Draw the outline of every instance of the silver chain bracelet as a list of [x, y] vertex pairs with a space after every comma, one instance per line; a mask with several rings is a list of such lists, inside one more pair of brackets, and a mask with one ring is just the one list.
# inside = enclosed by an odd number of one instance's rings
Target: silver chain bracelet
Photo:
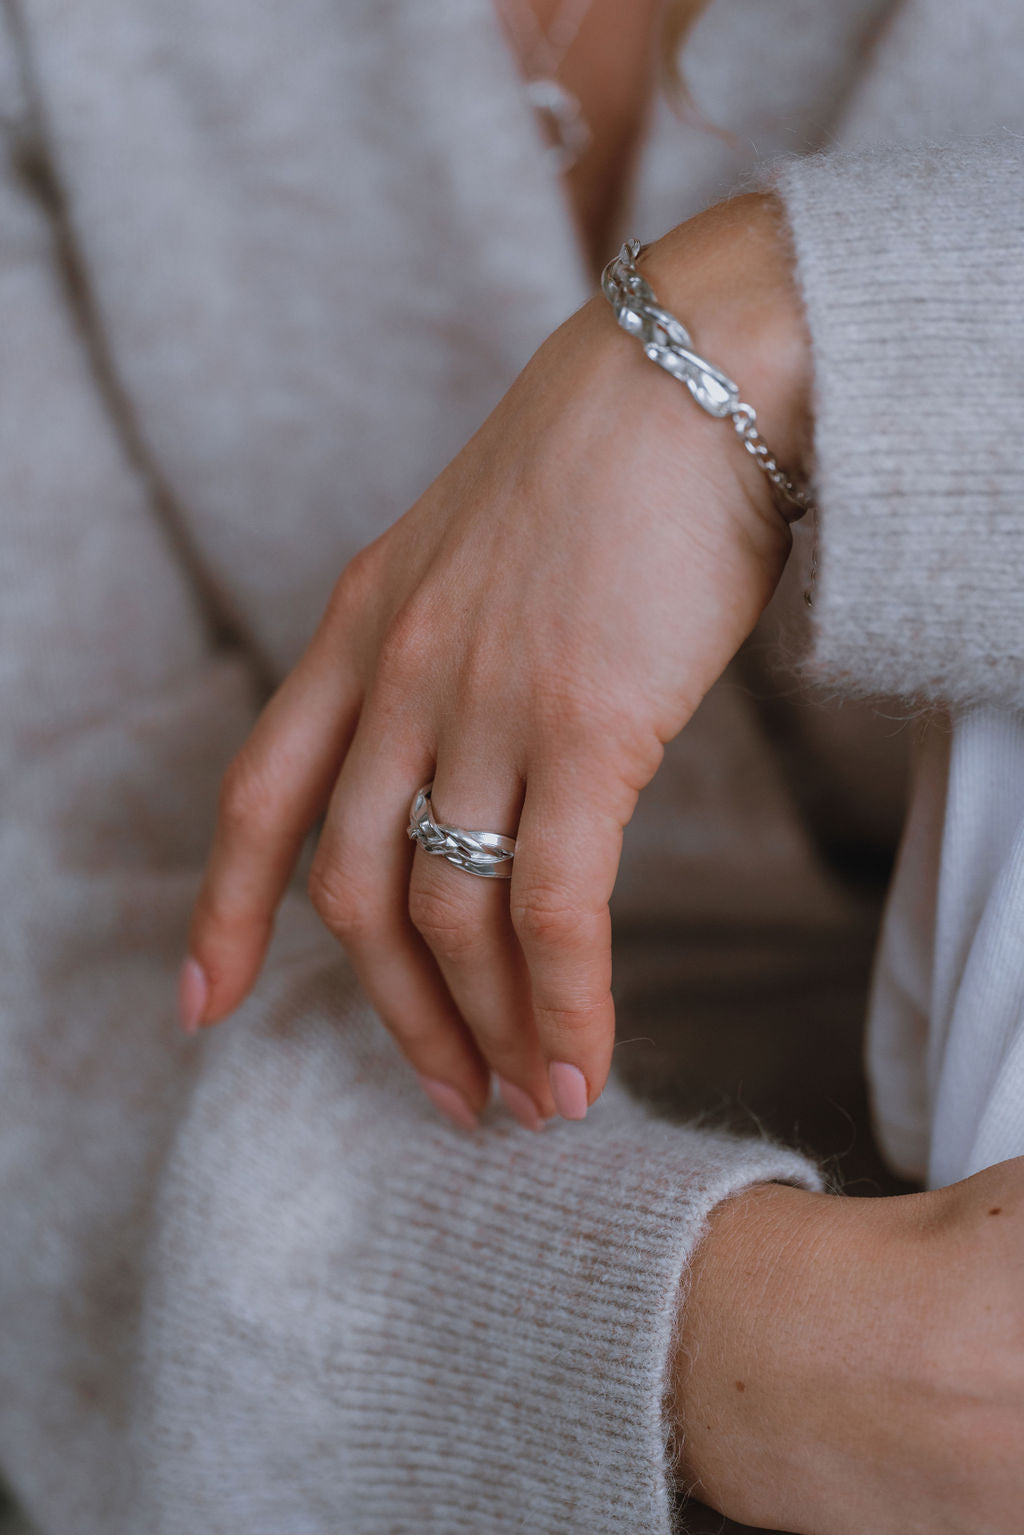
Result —
[[738, 386], [716, 367], [694, 351], [688, 330], [674, 315], [659, 306], [653, 291], [637, 268], [636, 260], [644, 248], [638, 240], [628, 240], [602, 273], [601, 286], [621, 328], [641, 340], [646, 357], [687, 386], [695, 401], [709, 414], [718, 418], [728, 417], [747, 451], [787, 505], [779, 507], [787, 522], [794, 522], [815, 507], [810, 493], [781, 470], [776, 459], [758, 431], [756, 409], [741, 400]]

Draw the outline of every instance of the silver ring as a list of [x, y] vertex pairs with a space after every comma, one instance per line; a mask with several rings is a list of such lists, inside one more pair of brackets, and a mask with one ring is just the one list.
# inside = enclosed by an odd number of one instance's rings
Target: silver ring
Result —
[[511, 878], [516, 845], [515, 839], [492, 832], [469, 830], [436, 822], [431, 805], [432, 782], [418, 790], [412, 802], [407, 835], [428, 853], [442, 856], [462, 870], [482, 877], [504, 879]]

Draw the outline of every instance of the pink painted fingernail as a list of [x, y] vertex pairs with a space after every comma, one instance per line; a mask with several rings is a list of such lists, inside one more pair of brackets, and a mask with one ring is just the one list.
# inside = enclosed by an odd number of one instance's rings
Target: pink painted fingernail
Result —
[[193, 958], [188, 957], [183, 964], [179, 976], [179, 1006], [181, 1027], [186, 1034], [194, 1034], [198, 1029], [207, 1005], [209, 988], [205, 973]]
[[478, 1126], [478, 1119], [461, 1093], [449, 1084], [420, 1076], [419, 1080], [424, 1091], [438, 1110], [461, 1129], [474, 1131]]
[[588, 1092], [586, 1080], [581, 1070], [575, 1066], [565, 1062], [552, 1062], [549, 1067], [549, 1081], [553, 1099], [561, 1117], [568, 1120], [579, 1121], [586, 1117], [588, 1106]]
[[518, 1122], [527, 1130], [538, 1131], [543, 1128], [543, 1122], [533, 1098], [517, 1085], [498, 1077], [498, 1084], [500, 1093], [505, 1105]]

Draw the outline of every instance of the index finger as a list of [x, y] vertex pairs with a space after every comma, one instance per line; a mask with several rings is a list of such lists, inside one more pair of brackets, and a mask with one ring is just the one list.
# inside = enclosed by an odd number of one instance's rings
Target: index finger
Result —
[[328, 647], [312, 647], [267, 704], [244, 746], [225, 774], [214, 839], [190, 928], [189, 953], [182, 981], [182, 1022], [187, 1031], [223, 1018], [240, 1004], [258, 975], [272, 931], [275, 913], [294, 870], [305, 837], [327, 805], [358, 716], [361, 694], [355, 674], [337, 664]]
[[563, 1118], [580, 1120], [603, 1090], [609, 1072], [614, 1042], [614, 1007], [611, 994], [611, 924], [609, 902], [621, 855], [623, 823], [620, 815], [596, 795], [593, 763], [573, 765], [563, 761], [530, 768], [518, 833], [510, 895], [512, 921], [528, 966], [536, 1025], [546, 1060], [553, 1099]]

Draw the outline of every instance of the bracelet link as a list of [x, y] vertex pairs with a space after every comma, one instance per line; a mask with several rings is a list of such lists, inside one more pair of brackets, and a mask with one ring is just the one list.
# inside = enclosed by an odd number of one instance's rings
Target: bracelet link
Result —
[[659, 305], [652, 289], [635, 264], [644, 247], [637, 239], [628, 240], [602, 273], [601, 287], [621, 328], [641, 341], [646, 357], [686, 386], [696, 403], [707, 413], [719, 419], [730, 418], [743, 445], [785, 504], [779, 507], [787, 522], [794, 522], [815, 507], [810, 491], [786, 475], [759, 432], [755, 408], [741, 400], [739, 388], [727, 375], [695, 351], [688, 329], [677, 317]]

